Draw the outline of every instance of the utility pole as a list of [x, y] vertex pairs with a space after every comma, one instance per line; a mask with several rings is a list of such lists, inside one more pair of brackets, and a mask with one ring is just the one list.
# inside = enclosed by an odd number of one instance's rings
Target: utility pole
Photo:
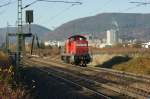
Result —
[[8, 52], [9, 46], [9, 36], [8, 38], [9, 30], [9, 23], [7, 21], [7, 28], [6, 37], [5, 48]]
[[23, 38], [22, 34], [23, 30], [22, 32], [22, 0], [18, 0], [18, 14], [17, 12], [18, 16], [18, 22], [17, 20], [18, 24], [17, 35], [17, 48], [16, 57], [16, 61], [17, 69], [20, 65], [20, 62], [21, 58], [20, 60], [21, 56], [20, 58], [22, 47], [22, 39], [23, 41], [22, 36]]

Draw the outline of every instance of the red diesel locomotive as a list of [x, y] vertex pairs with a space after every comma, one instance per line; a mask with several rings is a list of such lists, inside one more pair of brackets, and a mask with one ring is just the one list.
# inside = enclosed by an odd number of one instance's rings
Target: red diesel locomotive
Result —
[[84, 36], [78, 35], [73, 35], [75, 36], [71, 36], [70, 39], [69, 37], [65, 44], [64, 52], [62, 53], [61, 58], [64, 62], [78, 65], [85, 66], [91, 61], [91, 58], [89, 52], [88, 42]]

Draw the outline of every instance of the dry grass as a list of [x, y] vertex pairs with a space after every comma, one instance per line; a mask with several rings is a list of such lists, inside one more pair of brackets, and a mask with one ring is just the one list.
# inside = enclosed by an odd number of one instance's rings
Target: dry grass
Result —
[[53, 48], [37, 49], [32, 52], [34, 53], [32, 54], [35, 54], [41, 56], [53, 56], [60, 55], [60, 49], [55, 47]]
[[14, 73], [12, 69], [11, 70], [12, 66], [9, 66], [9, 68], [4, 68], [6, 69], [0, 68], [1, 72], [0, 70], [0, 99], [22, 99], [25, 94], [25, 89], [24, 91], [23, 87], [17, 87], [16, 84], [14, 88], [13, 89], [12, 85], [14, 81], [13, 78]]
[[0, 68], [5, 69], [9, 68], [10, 65], [11, 67], [11, 61], [9, 57], [9, 56], [4, 53], [0, 51]]
[[12, 84], [14, 84], [13, 76], [14, 76], [13, 66], [12, 66], [8, 56], [6, 55], [2, 52], [0, 52], [0, 99], [25, 99], [26, 91], [23, 86], [19, 86], [16, 84], [15, 83], [15, 87], [12, 88]]
[[138, 48], [100, 48], [102, 49], [98, 48], [90, 48], [93, 53], [103, 53], [116, 54], [130, 54], [134, 53], [132, 54], [136, 53], [141, 54], [139, 53], [143, 54], [145, 53], [148, 54], [149, 53], [150, 55], [150, 49]]
[[[118, 64], [117, 64], [113, 64], [111, 67], [111, 68], [119, 70], [133, 73], [142, 74], [150, 74], [150, 49], [136, 48], [105, 48], [101, 49], [95, 48], [91, 48], [92, 52], [95, 53], [102, 53], [99, 55], [95, 55], [93, 58], [93, 62], [90, 64], [96, 66], [100, 66], [104, 63], [109, 62], [114, 62], [114, 60], [115, 57], [118, 56], [122, 55], [126, 55], [132, 58], [127, 61], [126, 61], [119, 63], [119, 61], [120, 60], [116, 60], [115, 61], [117, 63], [117, 61], [118, 61]], [[111, 61], [112, 59], [113, 61]], [[107, 66], [106, 67], [107, 69]]]
[[138, 74], [150, 74], [150, 58], [140, 57], [136, 57], [127, 62], [117, 65], [113, 66], [114, 69], [125, 71]]
[[[148, 57], [143, 57], [143, 55], [138, 55], [138, 56], [136, 55], [132, 57], [128, 60], [127, 60], [120, 62], [120, 60], [125, 59], [125, 56], [121, 55], [113, 54], [103, 54], [101, 55], [95, 55], [93, 58], [93, 62], [89, 64], [91, 65], [94, 66], [104, 67], [105, 68], [109, 68], [107, 67], [114, 69], [128, 72], [140, 74], [150, 74], [150, 59], [149, 55]], [[108, 65], [113, 65], [111, 66], [106, 66]], [[121, 58], [116, 58], [116, 57], [120, 57]]]
[[117, 55], [114, 54], [110, 55], [108, 54], [105, 54], [101, 55], [95, 55], [93, 56], [93, 60], [90, 64], [90, 65], [95, 66], [96, 65], [100, 65], [107, 61], [111, 59], [115, 56]]
[[0, 61], [7, 61], [8, 60], [8, 56], [1, 51], [0, 52]]

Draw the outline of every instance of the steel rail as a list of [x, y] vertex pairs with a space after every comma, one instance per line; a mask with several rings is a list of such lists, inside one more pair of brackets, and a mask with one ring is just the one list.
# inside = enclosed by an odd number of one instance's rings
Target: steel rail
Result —
[[[102, 99], [102, 97], [106, 99], [112, 99], [112, 98], [101, 93], [97, 91], [90, 88], [89, 88], [77, 83], [67, 79], [65, 77], [61, 77], [59, 73], [64, 74], [66, 74], [66, 72], [60, 71], [61, 70], [56, 70], [53, 68], [52, 67], [50, 71], [40, 68], [38, 69], [41, 71], [47, 73], [47, 74], [55, 77], [60, 79], [64, 80], [64, 81], [74, 85], [80, 87], [93, 93], [99, 95]], [[31, 65], [31, 63], [34, 64], [36, 64], [30, 61], [31, 62], [27, 64], [29, 65]], [[87, 78], [86, 81], [88, 81]], [[25, 62], [27, 63], [27, 61]], [[52, 70], [53, 70], [53, 71], [52, 72]], [[69, 73], [67, 73], [67, 74], [68, 74]], [[80, 77], [80, 79], [81, 79], [81, 78]], [[83, 78], [82, 77], [82, 79], [83, 79]], [[84, 78], [84, 80], [85, 80], [85, 79]]]
[[97, 71], [101, 70], [100, 71], [108, 72], [115, 75], [122, 76], [122, 75], [127, 78], [131, 78], [137, 80], [146, 82], [150, 83], [150, 76], [146, 75], [135, 74], [122, 71], [119, 71], [105, 68], [91, 67], [89, 69]]
[[[119, 91], [116, 88], [114, 88], [107, 85], [102, 84], [103, 87], [105, 88], [108, 88], [117, 92], [119, 92], [119, 93], [123, 93], [121, 92], [121, 89]], [[138, 95], [137, 93], [134, 92], [132, 92], [132, 94], [130, 92], [126, 91], [127, 94], [128, 94], [129, 96], [132, 96], [135, 97], [135, 96], [141, 97], [141, 94]], [[80, 68], [84, 69], [81, 66]], [[96, 82], [96, 83], [99, 83], [99, 82]], [[142, 91], [140, 90], [140, 91]], [[46, 63], [45, 63], [46, 64]], [[64, 64], [64, 63], [63, 64]], [[47, 64], [48, 65], [48, 64]], [[93, 81], [93, 80], [92, 80]], [[95, 83], [95, 82], [94, 82]], [[131, 90], [132, 91], [132, 90]], [[145, 97], [145, 96], [144, 97]]]
[[[150, 83], [150, 76], [146, 75], [137, 74], [125, 72], [123, 71], [114, 70], [112, 69], [102, 68], [90, 66], [88, 67], [87, 65], [86, 69], [87, 69], [99, 72], [101, 71], [113, 74], [114, 75], [127, 77], [125, 78], [131, 78], [136, 80]], [[77, 66], [75, 65], [69, 64], [61, 62], [57, 60], [52, 60], [52, 61], [66, 65], [71, 66]], [[77, 67], [80, 68], [84, 68], [82, 67]]]
[[[123, 79], [131, 79], [136, 81], [137, 82], [141, 82], [147, 84], [149, 84], [150, 86], [150, 76], [146, 75], [147, 76], [143, 75], [137, 75], [132, 73], [128, 73], [126, 72], [120, 71], [109, 69], [103, 68], [93, 67], [89, 66], [91, 67], [86, 67], [85, 70], [89, 70], [97, 72], [104, 72], [108, 74], [111, 74], [115, 76], [120, 77]], [[150, 94], [150, 92], [147, 92], [141, 89], [130, 86], [130, 88], [135, 89], [137, 89], [137, 93], [139, 93], [140, 96], [141, 95], [146, 96], [144, 95], [149, 94]], [[64, 63], [57, 60], [53, 60], [53, 61], [58, 63], [59, 61], [59, 63], [64, 64], [69, 66], [70, 65], [71, 67], [71, 65], [71, 64]], [[81, 69], [85, 67], [79, 67], [77, 68], [81, 68]], [[136, 93], [135, 92], [131, 90], [132, 93]], [[142, 91], [143, 93], [144, 94], [140, 94]], [[72, 65], [73, 67], [74, 66], [76, 65]], [[149, 96], [150, 98], [150, 95], [148, 95]], [[150, 88], [149, 89], [150, 91]]]

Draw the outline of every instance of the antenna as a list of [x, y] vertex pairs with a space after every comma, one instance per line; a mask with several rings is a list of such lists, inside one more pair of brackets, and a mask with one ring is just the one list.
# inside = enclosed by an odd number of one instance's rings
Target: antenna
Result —
[[112, 24], [115, 30], [118, 31], [119, 31], [119, 26], [117, 21], [113, 18], [112, 20]]
[[113, 29], [115, 32], [114, 34], [113, 32], [113, 37], [115, 44], [117, 44], [119, 40], [118, 41], [119, 37], [119, 26], [117, 21], [113, 18], [112, 22], [113, 28]]

